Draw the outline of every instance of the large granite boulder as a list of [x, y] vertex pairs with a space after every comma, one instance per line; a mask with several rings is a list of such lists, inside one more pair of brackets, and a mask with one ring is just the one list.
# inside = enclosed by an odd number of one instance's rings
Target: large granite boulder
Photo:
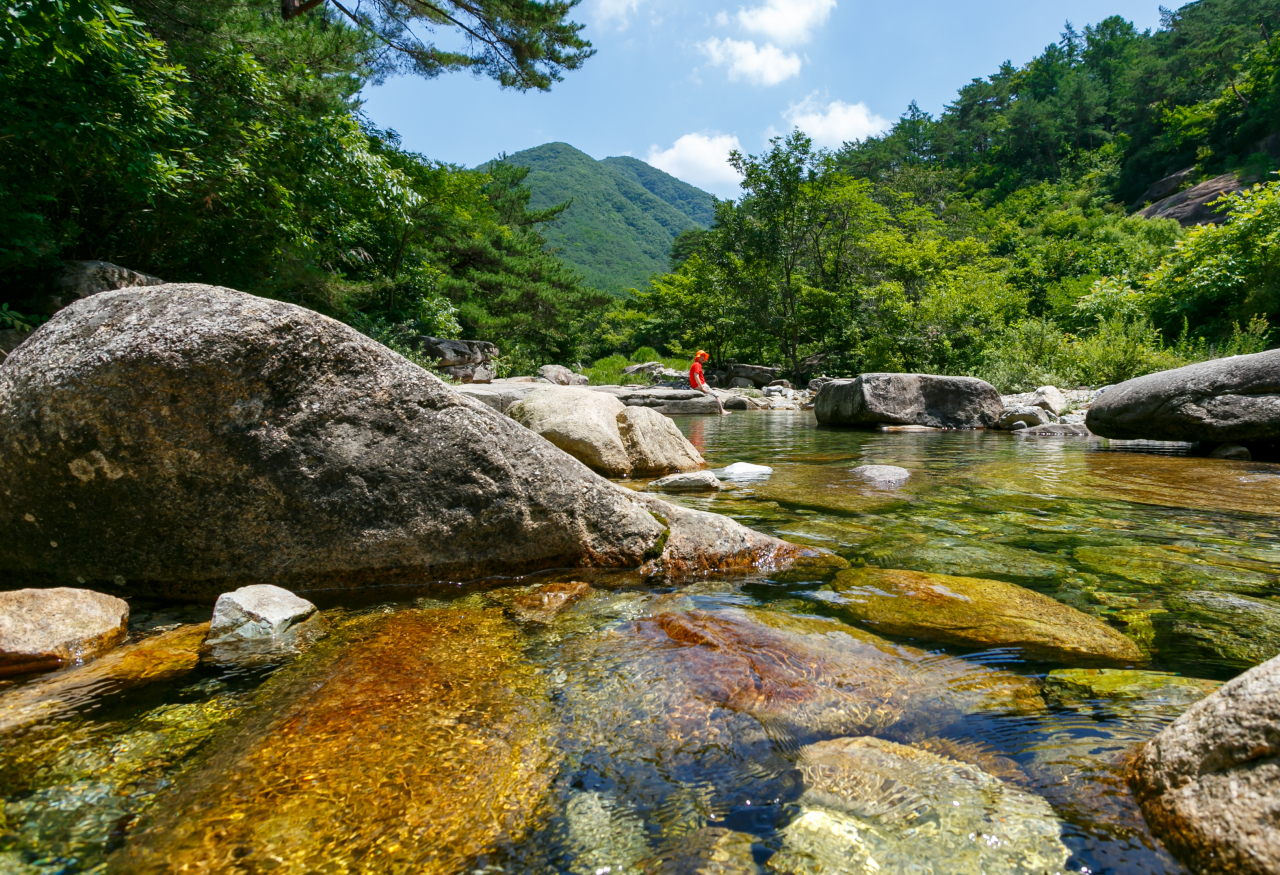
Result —
[[1146, 658], [1134, 642], [1105, 623], [1040, 593], [1002, 581], [901, 570], [865, 567], [841, 571], [832, 583], [829, 603], [844, 614], [879, 632], [971, 647], [1012, 647], [1032, 657], [1054, 660], [1107, 662], [1126, 664], [1143, 663]]
[[583, 388], [562, 388], [544, 387], [528, 394], [508, 409], [507, 414], [513, 419], [597, 472], [609, 477], [623, 477], [631, 472], [632, 466], [618, 426], [617, 418], [627, 408], [613, 396]]
[[697, 449], [690, 443], [672, 420], [654, 409], [638, 406], [627, 406], [617, 415], [616, 422], [631, 465], [631, 474], [635, 476], [648, 476], [698, 471], [705, 463]]
[[657, 475], [698, 470], [703, 464], [702, 457], [671, 420], [655, 410], [644, 407], [628, 407], [614, 395], [581, 387], [544, 387], [531, 391], [507, 410], [507, 414], [599, 473], [612, 477]]
[[1275, 658], [1245, 673], [1197, 703], [1142, 748], [1131, 765], [1129, 780], [1149, 825], [1177, 857], [1197, 871], [1219, 875], [1274, 875], [1280, 871], [1280, 828], [1276, 828], [1280, 804], [1280, 658]]
[[1238, 176], [1228, 173], [1203, 182], [1193, 187], [1161, 199], [1138, 212], [1138, 216], [1145, 218], [1164, 218], [1176, 220], [1184, 227], [1224, 221], [1226, 211], [1222, 205], [1210, 206], [1224, 195], [1241, 190], [1244, 186]]
[[[10, 579], [113, 581], [125, 592], [208, 598], [246, 583], [273, 583], [294, 591], [412, 580], [465, 579], [559, 567], [634, 567], [664, 560], [671, 532], [635, 494], [615, 486], [518, 423], [452, 390], [428, 372], [335, 320], [296, 306], [206, 285], [173, 285], [105, 292], [74, 303], [38, 329], [0, 368], [0, 478], [6, 493], [0, 509], [0, 569]], [[807, 551], [766, 538], [779, 562]], [[715, 542], [708, 555], [726, 555]]]
[[119, 644], [128, 634], [129, 603], [116, 597], [83, 589], [53, 588], [49, 589], [25, 589], [0, 593], [0, 675], [42, 670], [91, 659]]
[[815, 415], [819, 423], [839, 425], [870, 426], [882, 424], [927, 426], [941, 428], [987, 428], [997, 424], [1003, 406], [998, 391], [988, 383], [972, 377], [954, 377], [919, 374], [868, 373], [851, 380], [833, 380], [822, 385], [814, 402]]
[[1195, 441], [1263, 446], [1280, 442], [1280, 349], [1253, 354], [1217, 359], [1139, 377], [1111, 387], [1096, 398], [1088, 412], [1085, 424], [1092, 433], [1108, 438], [1174, 441]]

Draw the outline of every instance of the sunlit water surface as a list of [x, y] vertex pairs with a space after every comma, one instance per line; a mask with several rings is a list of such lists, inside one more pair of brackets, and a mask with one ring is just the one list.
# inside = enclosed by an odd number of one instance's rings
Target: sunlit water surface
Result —
[[[682, 588], [653, 585], [631, 574], [562, 572], [530, 579], [314, 594], [333, 631], [303, 656], [273, 663], [203, 661], [129, 685], [109, 678], [59, 693], [57, 675], [0, 687], [0, 838], [0, 874], [112, 871], [355, 872], [969, 872], [1179, 873], [1183, 870], [1149, 834], [1120, 777], [1125, 756], [1213, 685], [1136, 695], [1095, 694], [1049, 675], [1074, 666], [1028, 662], [1013, 650], [972, 651], [919, 640], [883, 640], [840, 620], [823, 579], [760, 575], [704, 579]], [[773, 475], [709, 497], [673, 498], [796, 542], [828, 548], [855, 564], [989, 578], [1026, 586], [1104, 620], [1139, 642], [1153, 669], [1212, 681], [1230, 679], [1272, 646], [1255, 624], [1204, 613], [1214, 594], [1245, 596], [1267, 607], [1280, 593], [1280, 466], [1194, 458], [1178, 450], [979, 432], [892, 433], [819, 428], [809, 413], [763, 412], [676, 420], [714, 469], [740, 460], [773, 466]], [[930, 791], [899, 778], [861, 784], [877, 869], [850, 844], [841, 857], [802, 854], [809, 809], [799, 763], [805, 744], [867, 735], [976, 765], [1008, 787], [1008, 811], [1036, 811], [1064, 852], [1050, 864], [971, 861], [953, 849], [974, 844], [968, 823], [999, 809], [995, 801], [938, 811]], [[546, 623], [514, 611], [512, 598], [541, 582], [587, 580], [597, 591]], [[136, 604], [134, 638], [208, 618], [208, 608]], [[850, 474], [861, 464], [902, 465], [913, 475], [900, 489], [875, 489]], [[953, 770], [927, 780], [941, 787], [958, 780]]]

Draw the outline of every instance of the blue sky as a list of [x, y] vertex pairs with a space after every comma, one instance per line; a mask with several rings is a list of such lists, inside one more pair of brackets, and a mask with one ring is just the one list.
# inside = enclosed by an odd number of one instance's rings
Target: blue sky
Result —
[[436, 159], [472, 166], [497, 156], [553, 141], [567, 142], [596, 158], [630, 154], [723, 197], [736, 196], [736, 178], [724, 160], [730, 147], [758, 153], [770, 137], [798, 125], [823, 146], [873, 134], [898, 117], [912, 99], [936, 115], [966, 81], [993, 73], [1005, 59], [1022, 64], [1056, 40], [1068, 19], [1079, 29], [1117, 13], [1144, 29], [1159, 25], [1158, 0], [988, 0], [968, 3], [941, 0], [749, 0], [742, 6], [711, 0], [586, 0], [573, 12], [598, 54], [547, 93], [519, 93], [462, 73], [429, 80], [401, 76], [366, 91], [365, 111], [375, 123], [399, 131], [406, 147]]

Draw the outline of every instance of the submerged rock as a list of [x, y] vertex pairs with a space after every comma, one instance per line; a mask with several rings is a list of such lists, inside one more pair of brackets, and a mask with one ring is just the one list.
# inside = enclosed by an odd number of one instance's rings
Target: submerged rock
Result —
[[358, 618], [312, 650], [309, 656], [274, 676], [260, 691], [257, 707], [235, 734], [222, 736], [198, 770], [187, 773], [111, 861], [114, 872], [274, 871], [286, 875], [323, 871], [394, 871], [443, 874], [469, 871], [476, 858], [503, 843], [522, 841], [538, 818], [540, 799], [555, 770], [550, 717], [542, 676], [521, 659], [518, 632], [498, 611], [427, 610]]
[[878, 738], [838, 738], [803, 747], [798, 764], [805, 786], [799, 816], [783, 830], [784, 848], [767, 862], [770, 871], [798, 875], [813, 873], [909, 873], [923, 875], [1038, 875], [1062, 871], [1071, 852], [1062, 842], [1062, 825], [1044, 799], [998, 780], [973, 765]]
[[119, 647], [90, 664], [47, 676], [12, 691], [0, 694], [0, 733], [12, 731], [39, 722], [51, 720], [91, 704], [98, 698], [147, 684], [180, 676], [196, 667], [209, 624], [195, 624], [181, 627], [143, 640], [137, 643]]
[[840, 612], [885, 633], [973, 647], [1015, 647], [1034, 658], [1053, 660], [1089, 660], [1140, 664], [1146, 658], [1134, 642], [1101, 621], [1037, 592], [1004, 582], [893, 569], [859, 568], [840, 572], [830, 586], [838, 598], [830, 601]]
[[972, 377], [952, 377], [921, 374], [868, 373], [851, 380], [834, 380], [822, 386], [815, 400], [815, 414], [819, 423], [867, 426], [882, 424], [913, 425], [947, 428], [981, 428], [995, 426], [1003, 406], [998, 391], [988, 383]]
[[904, 468], [886, 465], [864, 465], [852, 469], [853, 475], [872, 485], [883, 488], [893, 488], [904, 484], [911, 478], [911, 472]]
[[567, 607], [591, 594], [594, 590], [589, 584], [579, 581], [569, 581], [544, 584], [527, 593], [516, 596], [513, 600], [513, 610], [519, 618], [528, 622], [548, 623]]
[[0, 593], [0, 675], [45, 670], [65, 664], [90, 660], [118, 645], [128, 634], [129, 603], [115, 597], [83, 589], [54, 588], [50, 589], [25, 589]]
[[1052, 670], [1044, 680], [1045, 695], [1055, 702], [1062, 704], [1094, 699], [1133, 699], [1147, 702], [1158, 700], [1157, 704], [1190, 706], [1221, 687], [1221, 682], [1160, 672], [1118, 669], [1073, 668]]
[[1202, 588], [1210, 584], [1233, 589], [1269, 589], [1280, 582], [1275, 564], [1251, 559], [1223, 551], [1213, 551], [1191, 547], [1164, 545], [1129, 545], [1121, 546], [1077, 547], [1073, 557], [1081, 565], [1094, 572], [1114, 575], [1151, 586], [1188, 586]]
[[462, 580], [560, 567], [637, 567], [650, 559], [668, 530], [633, 493], [616, 488], [546, 441], [354, 330], [304, 308], [207, 285], [172, 285], [102, 293], [72, 304], [34, 332], [0, 368], [0, 478], [6, 485], [0, 527], [16, 536], [0, 540], [0, 571], [15, 576], [116, 581], [128, 592], [207, 597], [246, 583], [271, 583], [293, 590], [389, 583], [397, 577]]
[[1280, 349], [1213, 360], [1143, 376], [1112, 386], [1092, 403], [1085, 422], [1091, 432], [1107, 438], [1173, 441], [1197, 441], [1264, 446], [1280, 442]]
[[677, 847], [640, 862], [639, 871], [645, 875], [757, 875], [761, 870], [754, 860], [752, 848], [754, 836], [719, 827], [705, 827], [682, 837]]
[[1132, 764], [1129, 780], [1149, 825], [1178, 858], [1196, 870], [1221, 875], [1273, 875], [1280, 870], [1280, 830], [1275, 822], [1280, 800], [1280, 659], [1273, 659], [1245, 673], [1195, 705], [1144, 746]]
[[1224, 592], [1192, 591], [1173, 594], [1164, 602], [1170, 613], [1157, 617], [1157, 646], [1184, 661], [1205, 660], [1238, 669], [1251, 667], [1280, 655], [1280, 602]]
[[652, 491], [671, 492], [695, 492], [718, 491], [722, 488], [720, 480], [710, 471], [698, 471], [690, 473], [673, 474], [651, 482], [647, 488]]

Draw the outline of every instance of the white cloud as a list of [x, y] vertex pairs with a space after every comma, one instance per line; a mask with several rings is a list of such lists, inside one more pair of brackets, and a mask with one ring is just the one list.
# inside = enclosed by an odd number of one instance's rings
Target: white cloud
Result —
[[812, 30], [823, 25], [837, 4], [835, 0], [766, 0], [764, 5], [750, 9], [739, 9], [737, 19], [741, 27], [750, 32], [762, 34], [773, 42], [786, 46], [808, 41]]
[[774, 85], [799, 74], [803, 62], [795, 53], [785, 53], [772, 44], [757, 47], [753, 41], [712, 38], [698, 45], [714, 65], [728, 67], [728, 78], [732, 81], [744, 79], [755, 84]]
[[851, 104], [836, 100], [824, 105], [812, 94], [799, 103], [793, 104], [781, 115], [793, 126], [799, 128], [811, 137], [817, 145], [835, 148], [848, 141], [861, 140], [889, 129], [892, 122], [871, 112], [864, 102]]
[[669, 149], [662, 150], [656, 145], [651, 146], [645, 162], [689, 183], [724, 196], [735, 197], [738, 192], [739, 174], [727, 163], [730, 151], [742, 148], [736, 135], [692, 133], [681, 136]]
[[618, 30], [624, 30], [629, 26], [632, 14], [638, 11], [642, 0], [595, 0], [589, 8], [590, 14], [596, 23], [602, 26], [616, 24]]

